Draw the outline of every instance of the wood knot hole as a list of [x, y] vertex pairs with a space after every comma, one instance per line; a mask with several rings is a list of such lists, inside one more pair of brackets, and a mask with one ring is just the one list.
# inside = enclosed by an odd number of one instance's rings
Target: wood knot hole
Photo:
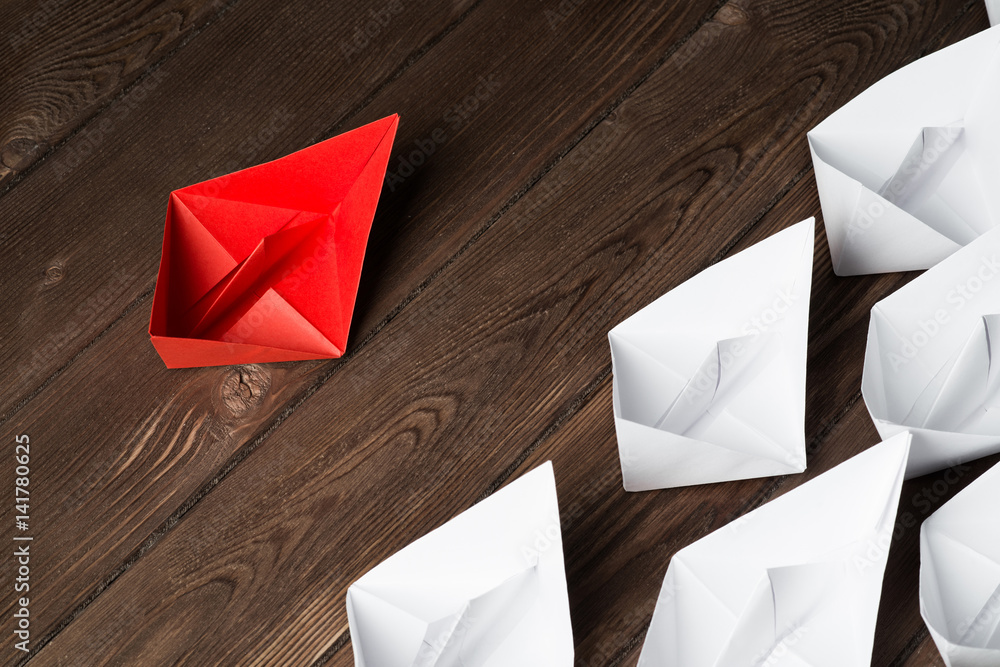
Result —
[[729, 2], [719, 9], [714, 20], [725, 25], [734, 26], [745, 24], [748, 20], [748, 16], [745, 10], [732, 2]]
[[54, 262], [48, 267], [46, 269], [44, 273], [45, 277], [45, 284], [48, 285], [54, 284], [62, 280], [66, 274], [62, 264], [58, 262]]
[[14, 171], [20, 171], [28, 167], [41, 152], [42, 146], [34, 140], [26, 137], [18, 137], [10, 141], [0, 149], [0, 162], [6, 167]]
[[229, 369], [220, 386], [221, 402], [232, 416], [237, 417], [243, 416], [261, 404], [270, 386], [271, 378], [269, 374], [263, 367], [252, 364]]

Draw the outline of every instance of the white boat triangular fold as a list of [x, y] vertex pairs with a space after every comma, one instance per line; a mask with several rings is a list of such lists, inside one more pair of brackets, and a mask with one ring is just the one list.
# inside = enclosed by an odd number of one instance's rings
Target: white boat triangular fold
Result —
[[555, 483], [551, 462], [547, 462], [388, 558], [351, 585], [347, 595], [347, 611], [357, 667], [491, 667], [508, 664], [569, 667], [573, 662], [573, 648]]
[[910, 444], [909, 434], [901, 434], [868, 450], [679, 551], [671, 560], [639, 661], [651, 667], [740, 667], [757, 664], [817, 667], [870, 664], [881, 588]]
[[808, 137], [835, 272], [842, 276], [929, 268], [985, 232], [1000, 224], [1000, 188], [995, 187], [1000, 165], [1000, 87], [994, 85], [1000, 75], [1000, 28], [992, 28], [919, 60], [883, 78], [808, 132]]
[[806, 353], [814, 239], [814, 219], [805, 220], [695, 275], [615, 327], [609, 334], [614, 374], [613, 381], [615, 420], [625, 489], [635, 491], [800, 472], [805, 469], [804, 421]]
[[994, 358], [1000, 347], [1000, 228], [984, 234], [875, 305], [872, 309], [862, 381], [862, 393], [873, 420], [883, 439], [907, 429], [912, 432], [914, 440], [907, 476], [914, 477], [1000, 451], [1000, 357]]
[[922, 616], [945, 662], [948, 667], [979, 667], [983, 665], [1000, 665], [1000, 525], [996, 517], [996, 509], [1000, 504], [1000, 465], [996, 465], [949, 501], [922, 524], [921, 531], [920, 601]]

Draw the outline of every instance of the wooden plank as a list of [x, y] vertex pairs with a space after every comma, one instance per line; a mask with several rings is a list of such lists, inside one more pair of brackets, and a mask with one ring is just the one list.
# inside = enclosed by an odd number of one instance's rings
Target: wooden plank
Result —
[[[629, 512], [624, 518], [638, 534], [649, 537], [642, 546], [620, 549], [612, 535], [604, 561], [627, 563], [632, 573], [615, 575], [602, 562], [596, 569], [607, 570], [598, 578], [595, 571], [587, 573], [581, 587], [589, 591], [606, 590], [614, 592], [600, 601], [610, 607], [594, 611], [593, 600], [582, 600], [577, 603], [589, 621], [599, 623], [598, 614], [617, 626], [611, 639], [595, 645], [594, 653], [606, 656], [607, 662], [596, 663], [636, 667], [639, 653], [669, 560], [676, 550], [733, 520], [729, 505], [701, 495], [693, 498], [683, 494], [683, 502], [673, 497], [662, 503], [652, 502], [637, 516]], [[919, 614], [918, 585], [919, 524], [935, 510], [1000, 459], [992, 455], [951, 472], [943, 472], [906, 482], [902, 491], [895, 535], [889, 552], [876, 631], [872, 666], [905, 665], [911, 667], [942, 664], [931, 640], [924, 641], [926, 632]], [[776, 496], [783, 494], [879, 441], [862, 402], [857, 402], [829, 432], [810, 459], [810, 468], [805, 474], [784, 478]], [[608, 515], [621, 508], [613, 501], [597, 507], [601, 516], [593, 520], [592, 530], [609, 522]], [[645, 614], [629, 613], [632, 604], [638, 604]], [[686, 516], [680, 521], [674, 515], [679, 509]], [[630, 589], [619, 594], [618, 584]], [[595, 629], [596, 638], [603, 638], [603, 632]], [[679, 529], [688, 528], [688, 534], [678, 534]]]
[[[704, 17], [690, 5], [663, 5], [660, 12], [624, 12], [612, 2], [591, 6], [589, 13], [570, 13], [553, 30], [544, 16], [549, 9], [532, 4], [501, 32], [493, 29], [511, 9], [509, 2], [491, 2], [477, 8], [434, 49], [445, 49], [442, 59], [416, 63], [372, 99], [358, 123], [408, 105], [414, 89], [428, 91], [421, 108], [410, 112], [398, 138], [401, 155], [410, 156], [416, 145], [447, 131], [448, 140], [439, 144], [423, 169], [386, 192], [369, 248], [355, 329], [373, 334], [420, 291], [422, 282], [484, 231], [502, 208], [563, 153], [591, 125]], [[279, 364], [255, 367], [166, 371], [146, 340], [146, 308], [132, 308], [116, 326], [2, 427], [3, 434], [26, 432], [47, 447], [35, 473], [52, 485], [38, 491], [40, 507], [54, 508], [36, 528], [51, 548], [37, 559], [41, 602], [34, 611], [41, 632], [47, 633], [159, 539], [193, 493], [197, 499], [255, 446], [255, 436], [309, 394], [309, 386], [339, 369], [341, 364]], [[491, 73], [541, 103], [530, 107], [514, 95], [480, 99], [477, 111], [468, 97]], [[449, 57], [490, 31], [497, 33], [498, 47], [481, 50], [478, 59]], [[416, 312], [421, 321], [434, 321], [448, 306], [438, 292]], [[580, 47], [580, 37], [598, 26], [601, 36]], [[638, 41], [648, 52], [614, 56]], [[464, 105], [461, 127], [450, 120], [458, 103]], [[151, 282], [157, 250], [147, 247]], [[354, 355], [365, 336], [356, 333], [349, 347]], [[120, 169], [136, 157], [124, 149]], [[564, 57], [569, 48], [578, 48], [572, 62]], [[74, 398], [86, 393], [86, 405]], [[433, 169], [436, 181], [424, 180]], [[114, 415], [111, 421], [93, 415]]]
[[[522, 470], [552, 459], [567, 491], [559, 488], [570, 581], [571, 603], [579, 655], [593, 656], [593, 665], [635, 665], [670, 557], [679, 549], [852, 456], [880, 440], [860, 398], [860, 378], [871, 305], [915, 277], [917, 273], [844, 278], [835, 277], [823, 232], [817, 234], [810, 329], [807, 422], [809, 468], [806, 473], [770, 481], [750, 481], [640, 494], [623, 493], [612, 417], [610, 376], [595, 389], [587, 404], [523, 462]], [[904, 531], [892, 546], [875, 644], [874, 665], [898, 665], [910, 654], [912, 637], [923, 631], [915, 594], [919, 528]], [[804, 177], [733, 250], [744, 248], [788, 224], [820, 210], [812, 173]], [[974, 463], [972, 471], [938, 498], [943, 502], [997, 460], [997, 456]], [[932, 488], [940, 474], [907, 483], [899, 515], [924, 487]], [[947, 31], [944, 39], [950, 42], [978, 29], [979, 17], [967, 16]], [[922, 502], [911, 508], [918, 521], [926, 517]], [[592, 459], [580, 454], [580, 442], [586, 442]], [[921, 652], [923, 661], [936, 653]]]
[[[233, 655], [253, 655], [270, 662], [304, 663], [341, 644], [345, 588], [364, 570], [491, 490], [517, 466], [529, 445], [561, 423], [600, 381], [607, 358], [605, 334], [609, 326], [702, 267], [718, 247], [732, 247], [771, 205], [776, 193], [791, 187], [809, 167], [801, 132], [831, 109], [926, 45], [956, 10], [953, 4], [917, 8], [904, 29], [872, 28], [873, 17], [895, 18], [898, 7], [790, 2], [772, 7], [768, 20], [707, 27], [727, 38], [712, 67], [676, 70], [669, 62], [493, 226], [302, 407], [293, 413], [143, 558], [130, 568], [37, 657], [53, 662], [92, 641], [126, 661], [185, 658], [207, 663]], [[768, 71], [777, 89], [742, 84], [758, 71]], [[740, 484], [718, 487], [733, 508]], [[826, 86], [807, 83], [814, 72], [824, 72]], [[343, 650], [331, 652], [338, 665], [349, 658]], [[800, 58], [786, 57], [793, 48], [806, 49]], [[628, 532], [637, 542], [657, 536]], [[594, 545], [587, 555], [599, 560], [602, 551]], [[705, 526], [703, 520], [688, 528], [692, 535]], [[864, 72], [860, 78], [837, 75]]]
[[[879, 439], [859, 396], [861, 367], [867, 331], [867, 314], [873, 304], [913, 278], [917, 273], [849, 278], [835, 277], [823, 233], [817, 234], [811, 318], [807, 416], [809, 467], [806, 473], [769, 482], [752, 481], [643, 494], [622, 494], [612, 414], [610, 377], [600, 383], [587, 404], [522, 464], [523, 470], [552, 459], [569, 492], [559, 489], [570, 577], [571, 600], [578, 654], [593, 656], [591, 665], [635, 665], [670, 557], [681, 548], [870, 446]], [[923, 632], [915, 595], [919, 528], [904, 532], [892, 547], [875, 645], [874, 665], [899, 665], [912, 648], [910, 638]], [[765, 237], [775, 229], [820, 211], [814, 178], [810, 172], [733, 250], [738, 250]], [[980, 16], [968, 16], [947, 30], [944, 39], [949, 42], [979, 29]], [[975, 472], [948, 491], [948, 498], [995, 460], [996, 456], [974, 464]], [[906, 499], [912, 500], [915, 485], [934, 485], [935, 477], [907, 483], [901, 515], [906, 511]], [[580, 456], [579, 443], [592, 447], [594, 461]], [[934, 652], [921, 652], [920, 664], [933, 664]], [[594, 535], [603, 536], [595, 546]], [[926, 516], [914, 511], [920, 521]]]
[[[171, 189], [288, 152], [345, 128], [344, 117], [425, 38], [421, 16], [400, 15], [409, 43], [393, 38], [366, 47], [372, 63], [336, 58], [319, 66], [305, 57], [286, 65], [273, 41], [279, 33], [304, 43], [343, 43], [355, 27], [314, 7], [297, 13], [272, 5], [220, 27], [212, 42], [200, 40], [161, 70], [162, 82], [132, 114], [134, 129], [108, 137], [99, 161], [71, 172], [60, 187], [50, 159], [18, 191], [0, 201], [0, 219], [10, 220], [0, 261], [11, 269], [8, 288], [0, 297], [0, 334], [8, 342], [0, 352], [0, 365], [13, 380], [0, 398], [0, 416], [8, 416], [130, 307], [139, 307], [151, 293], [162, 231], [163, 202]], [[354, 124], [404, 110], [392, 174], [410, 174], [403, 161], [419, 160], [419, 146], [432, 146], [434, 152], [416, 172], [392, 184], [374, 228], [372, 244], [392, 238], [385, 254], [372, 253], [366, 265], [378, 282], [363, 278], [354, 331], [366, 332], [411, 293], [413, 274], [430, 275], [504, 206], [512, 192], [494, 186], [510, 177], [520, 187], [552, 162], [595, 121], [594, 109], [606, 109], [660, 57], [704, 19], [704, 6], [666, 3], [648, 14], [638, 9], [603, 16], [590, 25], [629, 35], [638, 48], [659, 44], [658, 50], [625, 53], [623, 43], [608, 51], [584, 39], [590, 29], [575, 11], [551, 29], [547, 19], [531, 12], [509, 26], [510, 33], [483, 27], [497, 53], [487, 62], [466, 57], [446, 68], [455, 79], [442, 78], [440, 69], [425, 64], [392, 86], [395, 95], [373, 100], [363, 114], [351, 117]], [[551, 50], [547, 69], [516, 71], [504, 90], [521, 85], [545, 104], [533, 107], [508, 94], [485, 98], [479, 78], [506, 71], [507, 60], [537, 36], [546, 44], [581, 45], [580, 63], [571, 63]], [[201, 65], [219, 52], [257, 75], [262, 89], [250, 95], [240, 88], [224, 86], [228, 74]], [[439, 227], [427, 234], [409, 221], [457, 187], [466, 193], [465, 203], [442, 210], [433, 222]], [[60, 220], [78, 241], [71, 248], [46, 230], [50, 220]], [[509, 133], [481, 137], [475, 129], [499, 122]], [[414, 103], [413, 90], [435, 91], [437, 102]], [[575, 67], [588, 64], [614, 73], [598, 77]], [[438, 22], [450, 17], [449, 12], [428, 6], [424, 10]], [[380, 310], [370, 300], [389, 305], [374, 320], [362, 321], [363, 314]], [[129, 173], [136, 187], [120, 193], [121, 173]], [[455, 161], [454, 157], [478, 150], [479, 161]], [[92, 217], [76, 222], [81, 210]], [[73, 139], [62, 150], [76, 151]]]
[[282, 4], [245, 0], [230, 9], [221, 20], [91, 121], [89, 129], [73, 135], [0, 201], [0, 265], [5, 266], [5, 289], [0, 296], [0, 367], [9, 381], [0, 397], [0, 421], [48, 381], [130, 308], [147, 308], [157, 268], [167, 196], [172, 189], [280, 156], [328, 136], [393, 75], [459, 18], [473, 0], [408, 3], [358, 53], [342, 53], [370, 12], [385, 6], [377, 0], [352, 0], [333, 12], [313, 3]]
[[[580, 654], [602, 658], [594, 664], [635, 665], [670, 558], [677, 550], [732, 521], [750, 509], [746, 500], [761, 495], [777, 497], [879, 441], [862, 401], [855, 403], [843, 418], [811, 440], [808, 472], [781, 480], [781, 485], [745, 482], [647, 494], [626, 494], [621, 491], [613, 426], [606, 417], [610, 404], [610, 387], [601, 386], [588, 406], [553, 439], [526, 461], [525, 468], [551, 458], [564, 484], [560, 486], [565, 546], [570, 569], [571, 609]], [[912, 651], [911, 637], [923, 632], [916, 595], [920, 521], [998, 459], [992, 456], [962, 469], [958, 484], [949, 485], [943, 494], [939, 475], [908, 482], [904, 488], [899, 513], [900, 529], [891, 547], [875, 641], [874, 665], [896, 665]], [[601, 466], [583, 466], [575, 462], [581, 441], [600, 453]], [[936, 500], [928, 506], [921, 499], [925, 488]], [[594, 535], [602, 536], [596, 545]]]
[[[813, 299], [811, 322], [807, 422], [809, 469], [802, 475], [636, 494], [623, 493], [611, 407], [611, 381], [606, 378], [594, 391], [587, 403], [523, 462], [523, 470], [552, 459], [560, 478], [560, 503], [571, 593], [571, 606], [579, 654], [591, 656], [592, 664], [635, 665], [669, 560], [676, 551], [874, 444], [879, 439], [858, 392], [867, 326], [867, 312], [874, 303], [917, 275], [907, 274], [845, 279], [834, 276], [823, 234], [817, 238]], [[940, 474], [909, 482], [904, 488], [899, 517], [909, 514], [891, 549], [876, 640], [875, 665], [899, 664], [912, 648], [910, 637], [923, 631], [915, 594], [919, 527], [918, 523], [998, 459], [993, 457], [976, 462], [942, 493]], [[739, 250], [819, 207], [812, 175], [803, 178], [733, 250]], [[930, 506], [920, 500], [926, 488], [936, 499]], [[581, 456], [580, 443], [586, 443], [589, 456]]]
[[900, 667], [946, 667], [944, 662], [938, 650], [928, 633], [919, 643], [911, 655], [907, 658], [905, 662], [899, 663]]
[[[672, 553], [769, 500], [779, 488], [783, 491], [843, 460], [839, 451], [830, 456], [831, 431], [845, 406], [857, 398], [859, 359], [863, 358], [868, 313], [873, 303], [913, 276], [903, 275], [843, 279], [834, 276], [823, 230], [817, 233], [811, 306], [807, 400], [808, 469], [807, 474], [630, 494], [622, 490], [611, 402], [610, 359], [604, 357], [606, 374], [585, 405], [525, 460], [524, 469], [552, 459], [560, 479], [565, 481], [566, 492], [562, 494], [564, 542], [570, 566], [568, 572], [576, 597], [571, 599], [575, 633], [580, 655], [601, 656], [609, 665], [640, 645]], [[812, 173], [801, 179], [783, 199], [730, 252], [738, 251], [817, 211], [819, 205]], [[878, 440], [869, 419], [866, 437], [857, 439], [861, 449]], [[587, 456], [581, 456], [581, 443], [586, 443]]]
[[[81, 129], [94, 141], [109, 130], [86, 123], [99, 109], [113, 102], [127, 87], [147, 79], [153, 69], [223, 13], [229, 3], [222, 0], [169, 0], [149, 3], [124, 0], [73, 2], [66, 0], [15, 0], [0, 7], [0, 59], [5, 65], [0, 71], [0, 169], [0, 193], [74, 131]], [[126, 120], [124, 115], [112, 116], [119, 126]], [[144, 87], [156, 83], [155, 76]]]

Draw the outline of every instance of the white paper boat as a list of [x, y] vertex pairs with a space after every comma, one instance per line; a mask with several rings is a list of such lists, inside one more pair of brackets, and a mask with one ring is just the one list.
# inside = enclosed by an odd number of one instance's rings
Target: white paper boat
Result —
[[573, 647], [555, 482], [551, 463], [545, 463], [380, 563], [349, 587], [347, 609], [356, 667], [496, 667], [516, 665], [544, 667], [570, 667], [573, 662]]
[[804, 426], [806, 354], [815, 221], [809, 218], [699, 273], [615, 327], [609, 334], [614, 373], [613, 384], [615, 422], [625, 489], [636, 491], [801, 472], [806, 466]]
[[983, 667], [1000, 665], [1000, 521], [996, 515], [1000, 504], [1000, 464], [992, 468], [949, 501], [923, 523], [921, 530], [920, 600], [921, 614], [945, 662], [948, 667]]
[[1000, 44], [1000, 26], [978, 34], [910, 64], [879, 81], [815, 127], [808, 136], [834, 269], [838, 275], [853, 275], [929, 268], [1000, 223]]
[[914, 436], [907, 477], [914, 477], [1000, 451], [1000, 363], [993, 364], [992, 353], [1000, 344], [1000, 227], [985, 234], [878, 303], [872, 308], [862, 381], [862, 393], [876, 427], [883, 438], [908, 429]]
[[870, 665], [882, 584], [909, 448], [909, 436], [903, 433], [864, 452], [677, 552], [670, 563], [638, 663], [643, 667], [862, 667]]

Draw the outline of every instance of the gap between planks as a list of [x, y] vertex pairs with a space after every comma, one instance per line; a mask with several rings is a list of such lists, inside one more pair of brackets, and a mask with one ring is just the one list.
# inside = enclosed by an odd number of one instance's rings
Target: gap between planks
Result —
[[[371, 342], [377, 334], [486, 234], [493, 225], [583, 141], [706, 24], [718, 13], [728, 0], [717, 0], [699, 24], [676, 42], [643, 74], [589, 123], [558, 155], [520, 188], [449, 258], [410, 292], [343, 357], [336, 361], [302, 392], [251, 441], [236, 451], [209, 482], [195, 492], [173, 513], [74, 610], [37, 644], [19, 664], [25, 664], [84, 611], [91, 603], [150, 550], [201, 500], [219, 484], [290, 416]], [[478, 497], [476, 503], [489, 496], [513, 476], [532, 453], [587, 404], [612, 371], [609, 363], [598, 374], [551, 423]], [[0, 198], [34, 171], [35, 167], [93, 122], [240, 1], [233, 0], [202, 26], [194, 31], [111, 100], [100, 108], [71, 133], [0, 190]], [[469, 8], [417, 50], [375, 87], [369, 95], [311, 143], [336, 134], [374, 101], [378, 94], [420, 60], [482, 4], [483, 0], [476, 0]], [[1, 426], [18, 412], [152, 294], [151, 287], [126, 306], [123, 312], [82, 349], [0, 419]], [[794, 186], [813, 169], [811, 165], [793, 176], [735, 237], [696, 273], [722, 260]], [[934, 37], [914, 60], [934, 50], [940, 40], [979, 0], [969, 0]], [[808, 446], [820, 443], [860, 398], [860, 392], [850, 398], [834, 419], [824, 424]], [[767, 502], [787, 480], [787, 476], [780, 478], [736, 512], [742, 514]], [[346, 629], [312, 665], [318, 667], [326, 663], [351, 641]], [[638, 634], [626, 641], [611, 663], [612, 667], [621, 663], [642, 640], [648, 627], [647, 623]], [[918, 630], [892, 663], [902, 665], [919, 645], [926, 631]]]
[[[316, 381], [302, 392], [250, 442], [237, 450], [209, 482], [193, 494], [173, 513], [75, 609], [47, 635], [34, 648], [19, 664], [25, 664], [76, 618], [102, 593], [154, 546], [201, 500], [258, 447], [269, 435], [371, 342], [375, 336], [465, 253], [511, 208], [534, 187], [661, 67], [679, 49], [716, 15], [727, 0], [719, 0], [708, 12], [699, 24], [670, 48], [642, 75], [588, 124], [556, 157], [510, 197], [493, 216], [477, 229], [466, 243], [414, 289], [365, 335], [360, 343], [320, 375]], [[610, 363], [574, 399], [553, 421], [478, 498], [477, 502], [489, 496], [513, 475], [529, 456], [575, 414], [582, 409], [611, 373]], [[372, 93], [342, 117], [330, 130], [319, 137], [331, 136], [374, 101], [380, 91], [399, 78], [470, 15], [484, 0], [477, 0], [468, 9], [417, 51], [373, 89]], [[38, 388], [0, 419], [0, 425], [9, 419], [153, 293], [151, 288], [138, 297], [82, 350], [41, 384]], [[785, 185], [726, 246], [699, 270], [703, 270], [724, 258], [793, 187], [813, 169], [811, 165], [795, 175]], [[70, 135], [76, 134], [160, 66], [222, 15], [221, 12], [153, 65], [138, 79]], [[936, 49], [936, 44], [979, 0], [969, 0], [935, 36], [914, 60]], [[787, 477], [782, 477], [742, 508], [740, 514], [768, 501], [782, 486]], [[313, 663], [314, 667], [325, 664], [351, 640], [347, 630]], [[612, 662], [612, 667], [621, 663], [642, 640], [648, 627], [648, 623], [637, 635], [627, 640]], [[859, 398], [860, 392], [852, 397], [832, 421], [826, 423], [810, 443], [820, 442]], [[902, 664], [919, 645], [921, 639], [919, 630], [894, 661], [894, 665]], [[1, 197], [34, 169], [33, 165], [0, 192]], [[35, 165], [63, 144], [65, 140], [48, 151]], [[235, 6], [240, 0], [233, 0], [223, 11]]]
[[[477, 503], [490, 495], [512, 476], [528, 457], [563, 424], [586, 405], [591, 397], [611, 373], [611, 365], [607, 364], [601, 371], [595, 381], [588, 385], [536, 440], [517, 457], [514, 463], [489, 485], [477, 500]], [[777, 195], [762, 208], [737, 236], [709, 261], [701, 270], [715, 264], [728, 254], [785, 195], [805, 176], [814, 169], [811, 165], [794, 176]], [[807, 451], [815, 451], [826, 439], [828, 435], [862, 397], [860, 390], [848, 399], [833, 419], [821, 425], [820, 429], [807, 445]], [[937, 45], [968, 11], [978, 4], [978, 0], [968, 0], [949, 22], [938, 31], [923, 50], [915, 58], [900, 65], [900, 68], [937, 50]], [[767, 503], [780, 489], [788, 479], [787, 475], [778, 478], [762, 492], [745, 504], [733, 515], [734, 519]], [[626, 640], [607, 667], [618, 667], [636, 647], [641, 645], [649, 626], [647, 622], [637, 634]], [[902, 667], [927, 636], [926, 628], [920, 627], [892, 662], [891, 667]], [[342, 646], [339, 640], [334, 647], [311, 666], [318, 667], [328, 661]]]
[[[74, 609], [48, 633], [39, 640], [29, 654], [16, 664], [23, 665], [31, 660], [121, 576], [143, 557], [199, 502], [217, 486], [288, 418], [371, 342], [375, 336], [475, 244], [504, 215], [654, 74], [705, 25], [713, 19], [728, 0], [716, 0], [696, 26], [672, 45], [640, 76], [602, 111], [544, 167], [521, 187], [450, 257], [415, 288], [366, 334], [364, 338], [297, 396], [255, 437], [231, 456], [210, 481], [193, 493]], [[476, 0], [469, 8], [417, 50], [373, 89], [372, 93], [315, 140], [333, 135], [375, 100], [378, 94], [420, 60], [466, 19], [485, 0]], [[36, 166], [140, 83], [240, 0], [233, 0], [211, 20], [186, 38], [168, 54], [152, 65], [140, 77], [26, 170], [0, 192], [1, 197], [34, 170]], [[487, 497], [515, 472], [518, 466], [568, 419], [586, 404], [592, 394], [612, 371], [609, 364], [555, 421], [518, 458], [517, 462], [483, 492], [479, 499]], [[65, 364], [55, 371], [36, 389], [0, 418], [0, 426], [7, 422], [136, 308], [151, 296], [154, 288], [149, 288], [126, 306], [122, 313]], [[812, 167], [798, 173], [741, 232], [738, 237], [708, 263], [713, 264], [733, 247]], [[346, 630], [314, 664], [322, 665], [351, 640]]]
[[[309, 145], [337, 134], [354, 117], [361, 113], [386, 87], [399, 78], [468, 17], [484, 0], [476, 0], [461, 15], [408, 57], [404, 62], [374, 87], [372, 91], [364, 100], [344, 114], [330, 129], [311, 139]], [[105, 112], [141, 83], [212, 23], [216, 22], [223, 13], [241, 0], [233, 0], [210, 21], [187, 37], [168, 54], [152, 65], [131, 84], [124, 89], [112, 100], [103, 106], [66, 137], [54, 146], [22, 173], [12, 179], [0, 192], [0, 197], [5, 195], [48, 157], [77, 134], [87, 128]], [[91, 348], [137, 307], [147, 300], [153, 293], [155, 285], [138, 296], [113, 320], [76, 354], [55, 371], [0, 418], [0, 427], [5, 424]], [[381, 329], [387, 321], [377, 324], [375, 330]], [[409, 296], [404, 303], [412, 300]]]
[[[475, 502], [480, 502], [500, 488], [536, 450], [550, 438], [565, 423], [589, 404], [590, 399], [605, 382], [612, 372], [612, 364], [606, 364], [586, 387], [574, 397], [569, 406], [555, 417], [537, 438], [518, 454], [514, 461], [478, 496]], [[793, 176], [776, 196], [765, 204], [744, 228], [719, 252], [697, 270], [687, 277], [688, 279], [720, 261], [751, 232], [756, 225], [782, 200], [803, 177], [812, 171], [813, 167], [810, 165]], [[310, 666], [319, 667], [329, 661], [350, 640], [349, 631], [345, 631], [337, 640], [332, 647]], [[648, 622], [639, 634], [627, 640], [625, 646], [617, 655], [610, 667], [619, 664], [635, 646], [640, 643], [648, 626]], [[838, 413], [835, 420], [830, 423], [824, 433], [828, 432], [847, 410]]]
[[[134, 89], [140, 86], [158, 69], [209, 27], [214, 24], [242, 0], [231, 0], [200, 26], [195, 28], [168, 52], [145, 69], [138, 77], [86, 117], [64, 137], [51, 146], [25, 169], [9, 179], [0, 188], [0, 197], [7, 195], [14, 187], [35, 171], [38, 166], [58, 151], [73, 138], [87, 128], [110, 109], [118, 104]], [[16, 409], [1, 419], [0, 424], [16, 411]]]

